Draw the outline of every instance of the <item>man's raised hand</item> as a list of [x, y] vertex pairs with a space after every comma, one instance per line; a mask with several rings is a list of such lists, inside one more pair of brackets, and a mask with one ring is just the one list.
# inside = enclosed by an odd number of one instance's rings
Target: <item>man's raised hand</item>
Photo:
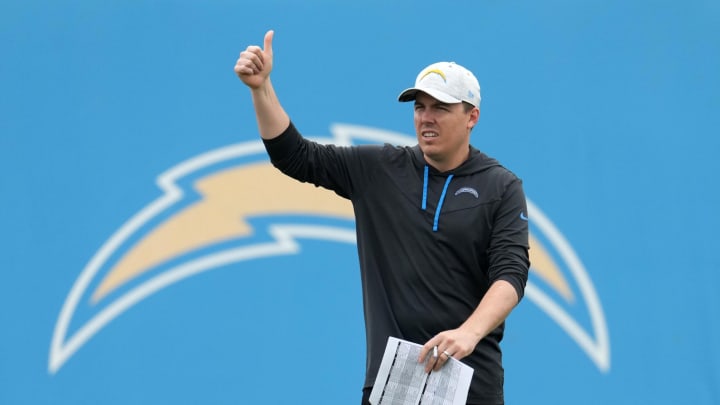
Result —
[[273, 61], [272, 41], [275, 32], [271, 30], [265, 34], [264, 41], [264, 49], [254, 45], [248, 46], [245, 51], [241, 52], [234, 69], [240, 80], [252, 89], [256, 89], [262, 86], [266, 81], [272, 69]]

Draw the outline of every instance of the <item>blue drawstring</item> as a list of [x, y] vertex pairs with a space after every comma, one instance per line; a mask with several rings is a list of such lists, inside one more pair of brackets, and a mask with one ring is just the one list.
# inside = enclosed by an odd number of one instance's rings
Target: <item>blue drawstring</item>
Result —
[[447, 189], [454, 174], [450, 174], [447, 178], [441, 195], [435, 212], [435, 216], [433, 226], [433, 231], [436, 232], [438, 228], [438, 225], [441, 208], [443, 204], [446, 195]]
[[422, 206], [422, 210], [426, 210], [427, 204], [427, 197], [428, 177], [429, 169], [427, 165], [426, 165], [424, 169], [424, 182], [423, 189]]
[[[433, 226], [433, 230], [435, 233], [438, 229], [438, 226], [440, 213], [446, 194], [448, 188], [453, 176], [451, 173], [447, 178], [439, 200], [438, 205], [435, 211], [434, 221]], [[427, 205], [427, 195], [428, 183], [429, 169], [427, 164], [424, 169], [424, 182], [423, 186], [422, 209], [426, 211]]]

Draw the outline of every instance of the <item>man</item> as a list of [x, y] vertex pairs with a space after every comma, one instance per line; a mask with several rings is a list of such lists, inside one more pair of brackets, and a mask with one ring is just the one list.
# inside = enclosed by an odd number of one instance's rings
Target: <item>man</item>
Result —
[[[235, 67], [236, 74], [250, 88], [260, 133], [273, 164], [290, 177], [327, 188], [352, 201], [356, 218], [357, 239], [362, 281], [368, 357], [363, 402], [367, 404], [388, 337], [392, 336], [424, 344], [418, 362], [425, 362], [426, 371], [440, 368], [452, 356], [474, 368], [468, 404], [503, 404], [503, 369], [499, 344], [503, 335], [505, 319], [522, 297], [529, 269], [527, 211], [521, 181], [496, 161], [470, 146], [470, 132], [479, 120], [480, 87], [474, 75], [458, 64], [444, 62], [431, 65], [418, 74], [415, 86], [401, 93], [399, 101], [414, 101], [414, 121], [418, 144], [413, 147], [369, 145], [350, 147], [317, 144], [302, 138], [279, 103], [269, 77], [273, 67], [272, 30], [264, 37], [264, 47], [250, 46], [240, 54]], [[440, 355], [433, 360], [434, 347]]]

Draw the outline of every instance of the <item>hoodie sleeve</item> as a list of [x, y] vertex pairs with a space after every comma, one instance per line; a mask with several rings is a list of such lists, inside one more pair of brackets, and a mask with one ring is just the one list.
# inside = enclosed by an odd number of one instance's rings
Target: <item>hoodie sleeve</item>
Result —
[[307, 182], [333, 191], [340, 196], [349, 199], [366, 176], [362, 175], [369, 163], [368, 159], [374, 154], [368, 152], [369, 147], [344, 147], [333, 145], [325, 145], [305, 139], [291, 122], [287, 129], [279, 136], [270, 140], [263, 140], [267, 152], [273, 165], [285, 174], [302, 182]]
[[521, 180], [515, 177], [506, 188], [495, 214], [489, 250], [489, 275], [491, 283], [498, 280], [504, 280], [510, 283], [516, 290], [518, 297], [518, 301], [523, 298], [530, 264], [529, 257], [527, 206]]

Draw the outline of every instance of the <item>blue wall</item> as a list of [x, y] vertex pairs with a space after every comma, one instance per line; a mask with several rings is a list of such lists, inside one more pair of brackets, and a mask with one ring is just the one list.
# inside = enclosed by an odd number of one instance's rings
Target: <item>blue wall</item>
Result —
[[311, 187], [299, 189], [271, 171], [260, 146], [249, 93], [232, 72], [237, 55], [249, 44], [261, 44], [266, 29], [276, 29], [273, 82], [288, 112], [304, 134], [334, 143], [413, 142], [411, 106], [394, 101], [422, 67], [439, 60], [454, 60], [476, 72], [482, 87], [482, 115], [471, 142], [522, 176], [529, 201], [534, 250], [548, 260], [535, 260], [526, 298], [510, 317], [504, 346], [507, 403], [578, 404], [720, 404], [720, 293], [718, 155], [720, 151], [720, 5], [711, 1], [480, 1], [461, 5], [422, 1], [307, 2], [265, 1], [250, 5], [227, 1], [49, 2], [5, 1], [0, 11], [0, 404], [211, 404], [358, 403], [364, 368], [364, 332], [352, 219], [342, 202]]

